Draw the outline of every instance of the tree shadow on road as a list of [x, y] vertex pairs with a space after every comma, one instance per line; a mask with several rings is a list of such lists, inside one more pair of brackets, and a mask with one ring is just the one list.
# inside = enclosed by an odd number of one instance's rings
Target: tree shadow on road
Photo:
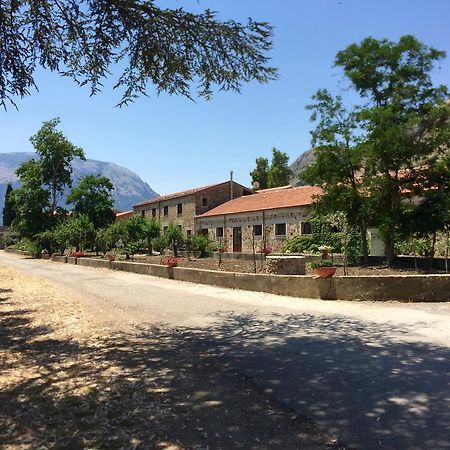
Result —
[[91, 336], [85, 340], [74, 340], [54, 333], [50, 327], [33, 325], [32, 311], [23, 308], [0, 312], [0, 351], [5, 357], [2, 369], [0, 400], [0, 447], [80, 449], [85, 448], [117, 449], [122, 448], [215, 448], [277, 449], [282, 448], [335, 449], [344, 447], [318, 431], [313, 423], [274, 402], [248, 380], [225, 366], [205, 348], [208, 333], [185, 329], [171, 330], [160, 327], [143, 328], [133, 333], [117, 333]]
[[448, 426], [450, 422], [450, 354], [448, 348], [391, 338], [391, 334], [409, 336], [411, 329], [341, 317], [320, 317], [308, 314], [272, 315], [265, 320], [250, 314], [219, 314], [217, 328], [211, 328], [204, 335], [204, 351], [213, 357], [227, 361], [243, 373], [257, 380], [260, 385], [287, 405], [308, 416], [345, 441], [365, 448], [420, 449], [428, 448], [439, 449], [450, 448], [450, 432]]
[[214, 324], [205, 329], [153, 327], [141, 327], [133, 333], [106, 333], [83, 340], [55, 335], [51, 327], [33, 324], [31, 310], [13, 308], [0, 313], [0, 349], [6, 356], [2, 366], [3, 387], [0, 393], [0, 446], [12, 446], [74, 449], [83, 448], [235, 448], [258, 449], [300, 448], [304, 449], [343, 448], [341, 444], [320, 433], [308, 417], [345, 441], [366, 448], [449, 449], [448, 422], [450, 424], [448, 376], [450, 368], [448, 350], [437, 346], [389, 339], [392, 332], [407, 335], [410, 330], [338, 317], [321, 317], [305, 314], [276, 315], [262, 319], [254, 314], [216, 314]]

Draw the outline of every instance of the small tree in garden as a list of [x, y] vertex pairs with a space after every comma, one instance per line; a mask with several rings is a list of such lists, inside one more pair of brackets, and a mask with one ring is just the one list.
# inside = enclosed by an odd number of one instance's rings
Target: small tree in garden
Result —
[[168, 246], [172, 246], [173, 252], [175, 257], [179, 256], [178, 255], [178, 248], [179, 244], [183, 243], [184, 239], [181, 228], [176, 222], [170, 222], [168, 227], [164, 233], [164, 236]]
[[122, 222], [117, 222], [113, 223], [105, 229], [102, 238], [104, 238], [107, 246], [110, 249], [121, 249], [125, 246], [128, 239], [128, 233], [125, 222], [121, 221]]
[[72, 218], [66, 223], [66, 229], [62, 232], [66, 233], [68, 246], [75, 247], [76, 251], [81, 251], [85, 246], [90, 245], [94, 242], [95, 238], [95, 230], [94, 226], [87, 216], [83, 215], [79, 215]]
[[201, 258], [206, 258], [212, 254], [212, 243], [208, 235], [201, 234], [199, 235], [192, 236], [192, 243], [193, 249], [196, 255]]
[[143, 223], [143, 236], [147, 243], [148, 254], [152, 256], [153, 250], [153, 241], [160, 236], [161, 228], [159, 222], [154, 217], [149, 219], [145, 219]]

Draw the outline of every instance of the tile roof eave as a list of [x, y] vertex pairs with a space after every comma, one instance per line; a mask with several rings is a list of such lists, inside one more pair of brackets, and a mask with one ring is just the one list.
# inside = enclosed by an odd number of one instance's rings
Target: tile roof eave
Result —
[[291, 208], [308, 207], [312, 205], [312, 203], [307, 203], [305, 204], [289, 205], [279, 206], [267, 208], [258, 208], [232, 212], [227, 212], [214, 214], [210, 214], [207, 212], [201, 215], [194, 216], [194, 218], [202, 218], [215, 217], [235, 215], [248, 213], [253, 212], [259, 212], [275, 210], [282, 209]]

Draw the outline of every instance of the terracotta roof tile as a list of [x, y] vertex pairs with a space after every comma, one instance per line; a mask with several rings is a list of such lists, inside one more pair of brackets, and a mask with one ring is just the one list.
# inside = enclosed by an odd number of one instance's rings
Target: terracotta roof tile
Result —
[[[169, 194], [155, 197], [155, 198], [135, 204], [134, 207], [139, 206], [156, 203], [163, 201], [169, 200], [186, 196], [194, 194], [210, 188], [222, 185], [230, 181], [224, 181], [226, 182], [217, 183], [203, 186], [187, 190]], [[238, 184], [240, 183], [235, 183]]]
[[134, 212], [133, 209], [132, 211], [118, 212], [115, 215], [116, 219], [119, 220], [126, 219], [133, 216]]
[[248, 212], [303, 206], [310, 205], [313, 201], [313, 197], [321, 194], [323, 189], [313, 186], [306, 186], [288, 189], [266, 190], [258, 192], [252, 195], [243, 196], [220, 205], [197, 217], [202, 218], [214, 216], [225, 215]]

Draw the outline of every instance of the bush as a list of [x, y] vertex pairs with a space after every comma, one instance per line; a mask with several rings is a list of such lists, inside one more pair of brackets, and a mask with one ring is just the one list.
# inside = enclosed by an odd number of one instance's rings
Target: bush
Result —
[[160, 236], [154, 239], [153, 238], [152, 244], [153, 242], [153, 249], [161, 254], [163, 254], [168, 245], [167, 242], [167, 241], [164, 235], [160, 235]]
[[22, 239], [12, 246], [14, 248], [18, 250], [27, 251], [35, 253], [39, 253], [41, 249], [39, 248], [38, 243], [27, 238], [22, 238]]
[[201, 258], [205, 258], [212, 255], [213, 250], [213, 246], [209, 236], [201, 234], [202, 235], [197, 235], [192, 237], [192, 247], [194, 252], [197, 256]]
[[183, 244], [184, 240], [184, 237], [182, 233], [181, 227], [175, 222], [170, 222], [164, 234], [165, 241], [167, 246], [172, 246], [174, 256], [178, 256], [177, 255], [178, 246]]

